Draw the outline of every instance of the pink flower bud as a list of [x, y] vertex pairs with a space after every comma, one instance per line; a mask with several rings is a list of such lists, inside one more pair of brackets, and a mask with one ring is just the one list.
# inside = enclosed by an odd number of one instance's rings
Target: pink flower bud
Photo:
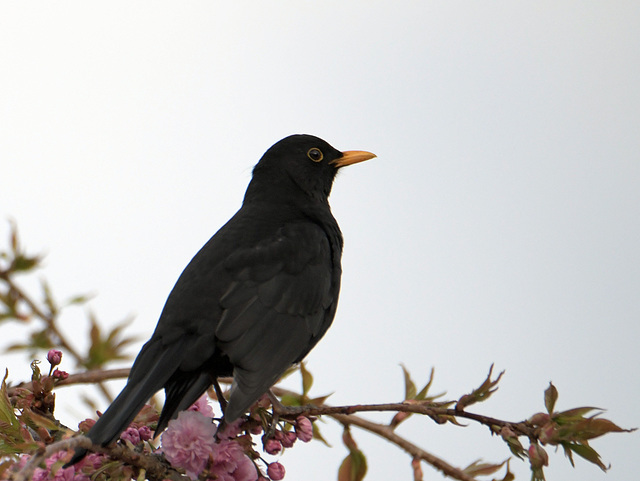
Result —
[[543, 467], [548, 465], [548, 455], [542, 447], [537, 444], [531, 444], [528, 450], [529, 457], [531, 466], [534, 469], [539, 469]]
[[258, 435], [262, 434], [263, 430], [262, 426], [260, 425], [256, 425], [258, 426], [255, 426], [250, 429], [250, 433], [254, 435]]
[[275, 439], [271, 438], [264, 443], [264, 451], [271, 455], [274, 455], [278, 453], [282, 450], [282, 446], [281, 442]]
[[78, 427], [81, 432], [86, 433], [90, 430], [96, 422], [95, 420], [88, 418], [79, 423]]
[[275, 438], [280, 441], [285, 448], [291, 448], [294, 444], [297, 439], [295, 432], [276, 431]]
[[502, 438], [506, 440], [507, 439], [516, 437], [516, 436], [515, 432], [509, 427], [505, 426], [501, 428], [500, 434]]
[[267, 468], [267, 474], [272, 481], [281, 481], [284, 477], [286, 472], [284, 466], [278, 462], [274, 462], [269, 464]]
[[549, 414], [545, 413], [536, 413], [529, 419], [529, 423], [530, 423], [535, 426], [541, 426], [549, 422], [551, 418], [550, 418]]
[[58, 350], [52, 349], [47, 353], [47, 359], [51, 366], [55, 366], [60, 364], [62, 356], [62, 352]]
[[131, 442], [131, 444], [135, 445], [139, 443], [140, 441], [140, 436], [139, 432], [136, 428], [130, 427], [129, 427], [120, 435], [120, 439]]
[[548, 423], [540, 428], [540, 433], [538, 439], [543, 444], [547, 444], [557, 439], [557, 431], [555, 423]]
[[62, 371], [57, 369], [55, 369], [52, 374], [52, 377], [58, 379], [63, 380], [68, 378], [70, 376], [69, 375], [66, 371]]
[[313, 426], [311, 421], [306, 416], [300, 416], [296, 419], [295, 430], [298, 439], [305, 443], [310, 441], [313, 437]]
[[151, 429], [147, 426], [143, 426], [137, 430], [142, 441], [147, 441], [151, 439], [152, 439], [152, 433]]

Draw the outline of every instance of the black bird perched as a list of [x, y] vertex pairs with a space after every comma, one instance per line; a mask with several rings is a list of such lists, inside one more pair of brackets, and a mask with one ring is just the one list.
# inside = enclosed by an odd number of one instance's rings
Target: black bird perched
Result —
[[[234, 380], [223, 418], [227, 422], [234, 421], [265, 393], [291, 365], [301, 361], [327, 331], [335, 316], [340, 286], [343, 239], [338, 225], [331, 212], [328, 199], [336, 173], [342, 167], [373, 158], [374, 154], [362, 151], [340, 152], [321, 139], [310, 135], [292, 135], [273, 145], [256, 165], [241, 208], [201, 249], [183, 271], [168, 298], [151, 339], [143, 346], [132, 367], [126, 386], [87, 434], [93, 443], [105, 446], [116, 440], [154, 393], [164, 387], [166, 398], [156, 432], [161, 433], [172, 418], [195, 402], [218, 377], [232, 375]], [[81, 460], [87, 450], [78, 450], [69, 465]]]

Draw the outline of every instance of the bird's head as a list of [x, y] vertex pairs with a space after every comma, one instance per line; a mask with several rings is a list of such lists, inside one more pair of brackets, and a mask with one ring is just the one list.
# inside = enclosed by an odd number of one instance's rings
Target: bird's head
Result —
[[[288, 190], [297, 188], [312, 197], [326, 200], [330, 193], [333, 181], [339, 168], [373, 158], [374, 154], [364, 151], [349, 151], [341, 152], [320, 138], [310, 135], [292, 135], [281, 140], [268, 149], [253, 170], [253, 178], [252, 183], [263, 192], [270, 192], [275, 195], [286, 194]], [[252, 190], [250, 185], [247, 195]]]

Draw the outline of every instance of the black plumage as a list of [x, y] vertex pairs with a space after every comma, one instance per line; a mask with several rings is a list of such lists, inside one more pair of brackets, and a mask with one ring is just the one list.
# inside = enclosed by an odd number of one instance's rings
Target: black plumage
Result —
[[[105, 446], [116, 440], [151, 396], [161, 388], [165, 389], [166, 399], [156, 431], [158, 435], [180, 411], [186, 409], [204, 393], [217, 377], [232, 375], [234, 379], [224, 417], [227, 423], [239, 417], [273, 385], [288, 367], [302, 360], [329, 328], [336, 313], [341, 277], [342, 234], [329, 208], [328, 198], [338, 168], [375, 157], [372, 153], [359, 151], [340, 152], [321, 139], [308, 135], [293, 135], [278, 142], [267, 151], [255, 167], [241, 208], [201, 249], [183, 271], [167, 300], [154, 333], [137, 356], [124, 389], [87, 434], [94, 443]], [[82, 458], [86, 452], [78, 451], [70, 464]]]

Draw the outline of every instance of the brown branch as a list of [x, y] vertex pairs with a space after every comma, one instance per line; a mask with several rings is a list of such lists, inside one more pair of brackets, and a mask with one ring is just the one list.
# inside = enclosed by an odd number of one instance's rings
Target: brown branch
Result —
[[[415, 459], [424, 461], [443, 473], [444, 475], [460, 481], [476, 481], [476, 479], [438, 457], [424, 450], [396, 433], [392, 426], [373, 422], [352, 414], [359, 411], [404, 411], [406, 407], [412, 404], [397, 403], [395, 404], [361, 405], [332, 407], [327, 405], [317, 406], [303, 406], [294, 410], [299, 411], [294, 415], [327, 415], [346, 426], [355, 426], [379, 436], [402, 449]], [[275, 387], [271, 389], [279, 396], [286, 395], [298, 396], [295, 392]], [[284, 414], [292, 414], [287, 406]], [[407, 409], [406, 412], [418, 412]], [[414, 472], [417, 471], [414, 466]]]
[[[105, 381], [126, 378], [130, 372], [130, 368], [121, 368], [123, 369], [101, 370], [95, 370], [72, 374], [65, 380], [57, 380], [54, 388], [81, 384], [88, 384], [101, 383]], [[8, 387], [8, 393], [9, 397], [16, 396], [16, 389], [33, 389], [32, 382], [29, 381], [21, 383], [15, 386]]]
[[[486, 416], [458, 410], [431, 406], [427, 403], [410, 403], [402, 402], [400, 403], [365, 404], [342, 406], [331, 406], [327, 405], [313, 406], [300, 406], [288, 407], [280, 413], [283, 417], [303, 415], [308, 416], [315, 416], [328, 415], [333, 417], [337, 415], [350, 415], [360, 412], [405, 412], [426, 415], [433, 418], [454, 417], [469, 419], [490, 427], [509, 427], [518, 435], [534, 437], [534, 429], [525, 422], [509, 422]], [[288, 391], [274, 389], [274, 392], [280, 392], [292, 395], [298, 394]]]
[[[475, 478], [467, 474], [459, 468], [453, 466], [442, 459], [424, 450], [396, 433], [393, 426], [373, 422], [355, 415], [358, 412], [405, 412], [425, 415], [435, 418], [446, 416], [466, 418], [487, 426], [508, 427], [519, 435], [533, 436], [533, 428], [523, 422], [509, 422], [490, 417], [453, 409], [430, 406], [426, 403], [388, 403], [384, 404], [364, 404], [345, 406], [331, 406], [327, 405], [315, 406], [287, 407], [280, 413], [284, 418], [298, 415], [315, 416], [326, 415], [346, 426], [355, 426], [379, 436], [397, 446], [409, 454], [412, 458], [426, 462], [447, 476], [460, 481], [475, 481]], [[112, 370], [96, 370], [70, 375], [67, 379], [56, 384], [56, 388], [76, 384], [99, 382], [127, 377], [130, 369], [116, 369]], [[150, 476], [157, 472], [154, 464], [145, 464], [150, 457], [129, 450], [119, 446], [107, 449], [89, 445], [85, 448], [107, 453], [119, 459], [142, 469], [146, 469]], [[300, 394], [275, 386], [272, 391], [279, 396], [286, 395], [298, 396]], [[30, 383], [25, 383], [9, 389], [9, 395], [18, 387], [29, 387]], [[232, 378], [219, 378], [221, 383], [230, 383]]]
[[442, 459], [426, 451], [395, 433], [391, 427], [369, 421], [355, 415], [335, 414], [328, 415], [344, 425], [355, 426], [375, 434], [394, 444], [405, 451], [415, 459], [417, 458], [424, 461], [443, 473], [444, 475], [460, 481], [478, 481], [474, 478], [466, 474], [462, 470], [451, 465]]
[[169, 479], [173, 481], [181, 481], [190, 479], [171, 468], [158, 457], [135, 452], [123, 446], [117, 445], [105, 448], [104, 447], [92, 444], [91, 440], [85, 436], [77, 436], [75, 437], [63, 440], [53, 443], [36, 453], [32, 457], [22, 469], [13, 477], [14, 481], [27, 481], [31, 480], [35, 469], [47, 458], [59, 451], [81, 448], [88, 449], [94, 452], [104, 453], [108, 455], [112, 458], [117, 459], [145, 471], [147, 477], [152, 481], [160, 481], [165, 479]]

